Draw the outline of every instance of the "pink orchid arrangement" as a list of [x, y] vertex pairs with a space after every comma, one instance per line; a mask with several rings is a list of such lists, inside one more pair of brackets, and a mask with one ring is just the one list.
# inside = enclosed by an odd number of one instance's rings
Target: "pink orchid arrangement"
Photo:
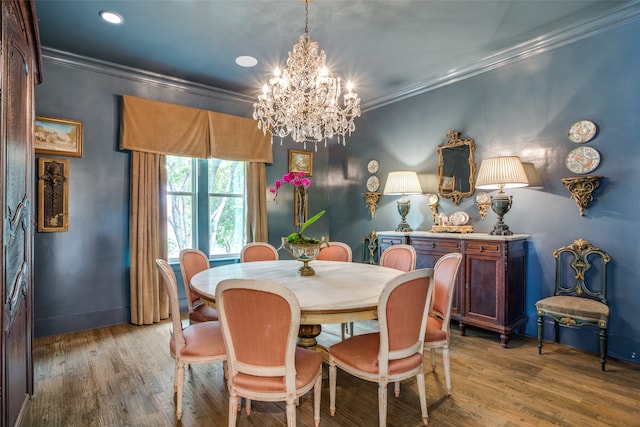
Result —
[[274, 196], [274, 201], [278, 202], [277, 201], [278, 192], [283, 183], [288, 183], [295, 187], [303, 186], [307, 188], [309, 187], [311, 183], [310, 179], [306, 177], [306, 172], [290, 172], [284, 175], [283, 175], [281, 179], [276, 179], [273, 186], [271, 186], [269, 190]]

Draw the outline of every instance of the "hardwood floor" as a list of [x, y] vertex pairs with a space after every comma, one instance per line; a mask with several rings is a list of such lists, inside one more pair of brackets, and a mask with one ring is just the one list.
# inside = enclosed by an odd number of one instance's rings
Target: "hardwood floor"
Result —
[[[640, 365], [612, 359], [608, 360], [606, 373], [601, 371], [598, 356], [553, 343], [545, 343], [542, 356], [538, 355], [535, 339], [513, 336], [509, 349], [501, 349], [498, 335], [467, 327], [467, 337], [454, 332], [451, 347], [452, 397], [446, 397], [441, 354], [435, 373], [425, 372], [430, 426], [640, 426]], [[176, 423], [173, 395], [173, 363], [168, 348], [170, 322], [165, 322], [151, 326], [124, 325], [37, 339], [35, 343], [35, 391], [24, 426], [222, 426], [227, 424], [228, 394], [224, 384], [221, 364], [197, 365], [186, 371], [183, 421]], [[337, 412], [334, 418], [329, 415], [328, 379], [323, 380], [321, 426], [376, 426], [378, 421], [376, 384], [356, 379], [338, 370]], [[422, 426], [415, 380], [403, 382], [400, 398], [395, 398], [390, 387], [388, 402], [388, 424], [392, 426]], [[285, 424], [284, 404], [253, 402], [251, 415], [247, 417], [244, 411], [238, 417], [238, 426], [280, 426]], [[313, 426], [312, 394], [308, 393], [300, 402], [297, 413], [298, 426]], [[328, 325], [319, 338], [322, 344], [329, 345], [339, 339], [340, 325]], [[356, 334], [377, 327], [375, 322], [356, 322]]]

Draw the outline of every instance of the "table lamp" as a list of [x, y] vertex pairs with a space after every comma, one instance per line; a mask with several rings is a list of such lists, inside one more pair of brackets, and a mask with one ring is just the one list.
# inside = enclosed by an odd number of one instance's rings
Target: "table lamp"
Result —
[[492, 190], [499, 189], [499, 193], [491, 198], [491, 207], [498, 217], [498, 221], [494, 226], [493, 230], [488, 233], [491, 235], [511, 235], [513, 233], [503, 221], [503, 216], [510, 210], [512, 203], [512, 196], [504, 193], [504, 188], [511, 188], [524, 187], [528, 185], [528, 179], [523, 165], [519, 157], [515, 156], [502, 156], [483, 160], [480, 166], [476, 183], [476, 188]]
[[544, 188], [542, 180], [540, 175], [533, 164], [534, 163], [528, 162], [522, 162], [526, 173], [527, 178], [529, 182], [528, 188], [538, 190]]
[[401, 216], [401, 221], [395, 231], [404, 232], [413, 231], [406, 221], [406, 217], [410, 210], [410, 202], [405, 196], [408, 194], [422, 194], [422, 191], [418, 177], [416, 172], [410, 171], [395, 171], [388, 174], [383, 193], [385, 195], [396, 195], [400, 194], [402, 197], [397, 202], [397, 207], [398, 211]]

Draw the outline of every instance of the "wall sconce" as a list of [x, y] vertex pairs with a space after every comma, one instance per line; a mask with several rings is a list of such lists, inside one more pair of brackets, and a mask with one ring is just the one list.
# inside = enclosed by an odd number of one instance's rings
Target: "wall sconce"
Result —
[[437, 194], [433, 193], [427, 195], [427, 198], [428, 204], [432, 211], [432, 218], [435, 224], [437, 222], [439, 206], [439, 198]]
[[371, 218], [374, 218], [376, 213], [377, 205], [380, 195], [380, 193], [376, 192], [366, 192], [362, 194], [366, 204], [366, 205], [370, 212]]
[[483, 221], [488, 211], [488, 209], [491, 203], [489, 195], [485, 192], [479, 192], [476, 196], [476, 205], [478, 209], [481, 219]]
[[494, 226], [493, 230], [488, 233], [491, 235], [511, 235], [513, 233], [503, 221], [503, 216], [510, 210], [512, 203], [512, 196], [504, 194], [504, 188], [514, 188], [528, 186], [528, 181], [524, 167], [518, 156], [502, 156], [483, 160], [480, 167], [476, 184], [476, 188], [480, 189], [499, 190], [496, 196], [491, 197], [491, 207], [498, 217], [498, 221]]
[[402, 197], [397, 202], [397, 208], [401, 217], [401, 221], [395, 231], [404, 232], [408, 232], [413, 231], [406, 221], [406, 217], [410, 210], [410, 202], [405, 196], [409, 194], [422, 194], [422, 191], [418, 177], [416, 172], [410, 171], [398, 171], [394, 172], [390, 172], [388, 175], [383, 193], [385, 195], [396, 195], [400, 194]]
[[603, 178], [602, 176], [580, 176], [578, 177], [561, 178], [561, 180], [564, 185], [571, 194], [571, 198], [575, 200], [577, 206], [578, 206], [580, 215], [584, 217], [584, 210], [588, 207], [589, 203], [593, 201], [593, 197], [592, 193], [600, 186], [600, 183]]

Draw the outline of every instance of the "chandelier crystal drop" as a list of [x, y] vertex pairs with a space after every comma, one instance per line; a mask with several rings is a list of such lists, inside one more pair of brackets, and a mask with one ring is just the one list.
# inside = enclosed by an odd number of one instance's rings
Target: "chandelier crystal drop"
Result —
[[273, 135], [282, 138], [290, 135], [295, 142], [302, 143], [313, 142], [317, 146], [318, 142], [332, 138], [336, 135], [339, 143], [346, 144], [346, 136], [351, 134], [355, 129], [354, 119], [361, 114], [359, 96], [354, 92], [351, 82], [347, 82], [342, 104], [339, 99], [342, 91], [341, 78], [333, 76], [326, 66], [326, 54], [310, 36], [308, 28], [308, 4], [309, 0], [305, 0], [305, 32], [288, 54], [287, 67], [283, 70], [276, 68], [273, 75], [266, 84], [254, 105], [253, 118], [258, 121], [258, 126], [265, 134], [268, 130]]

